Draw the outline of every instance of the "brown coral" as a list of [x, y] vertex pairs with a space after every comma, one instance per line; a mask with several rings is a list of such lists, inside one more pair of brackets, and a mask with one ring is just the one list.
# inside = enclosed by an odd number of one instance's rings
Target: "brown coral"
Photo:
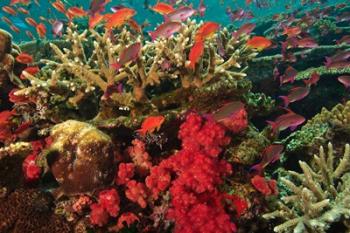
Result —
[[57, 125], [52, 129], [51, 134], [53, 142], [50, 149], [50, 152], [47, 158], [50, 169], [60, 186], [61, 191], [65, 194], [73, 194], [91, 192], [112, 182], [115, 173], [114, 158], [115, 158], [111, 139], [105, 134], [91, 125], [83, 122], [70, 120]]

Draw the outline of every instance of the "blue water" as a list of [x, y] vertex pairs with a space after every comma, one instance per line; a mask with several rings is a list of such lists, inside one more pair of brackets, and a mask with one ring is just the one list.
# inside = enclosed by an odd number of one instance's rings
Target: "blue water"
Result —
[[[205, 15], [203, 18], [193, 17], [199, 20], [212, 21], [218, 22], [222, 25], [234, 24], [238, 26], [248, 21], [256, 22], [267, 16], [271, 16], [275, 14], [292, 12], [297, 9], [301, 9], [305, 10], [309, 8], [320, 6], [320, 3], [313, 3], [301, 6], [301, 1], [295, 0], [264, 0], [270, 2], [270, 7], [266, 8], [259, 8], [254, 2], [247, 6], [244, 0], [204, 0], [207, 10]], [[30, 15], [18, 14], [16, 16], [12, 16], [0, 10], [0, 17], [5, 16], [9, 18], [21, 31], [20, 33], [13, 33], [14, 39], [17, 42], [21, 42], [29, 40], [25, 33], [26, 29], [30, 31], [36, 36], [35, 29], [25, 23], [24, 19], [29, 16], [40, 22], [39, 16], [45, 17], [47, 19], [67, 20], [66, 16], [54, 9], [51, 5], [51, 1], [43, 0], [38, 0], [41, 6], [39, 7], [33, 3], [26, 8], [30, 10]], [[110, 7], [122, 4], [128, 7], [134, 8], [137, 12], [135, 18], [138, 23], [141, 24], [146, 20], [150, 23], [150, 26], [146, 27], [145, 30], [152, 30], [156, 25], [162, 21], [162, 16], [150, 10], [147, 6], [153, 6], [158, 0], [112, 0], [106, 7], [106, 13], [110, 12]], [[232, 22], [229, 17], [225, 12], [227, 7], [230, 7], [233, 11], [242, 8], [247, 11], [251, 11], [255, 17], [253, 19], [249, 20], [238, 21]], [[70, 6], [80, 6], [87, 10], [88, 10], [90, 2], [89, 0], [63, 0], [67, 8]], [[187, 0], [185, 4], [192, 4], [194, 8], [198, 8], [199, 0]], [[2, 19], [0, 22], [0, 28], [10, 31], [9, 24], [8, 26]], [[48, 22], [44, 22], [48, 30], [47, 38], [52, 38], [51, 31], [51, 26]], [[331, 1], [327, 1], [322, 7], [345, 1], [333, 0]], [[10, 0], [1, 0], [0, 7], [7, 5], [9, 5]], [[82, 23], [87, 23], [87, 20], [81, 19]], [[286, 5], [291, 6], [290, 9], [286, 9]]]

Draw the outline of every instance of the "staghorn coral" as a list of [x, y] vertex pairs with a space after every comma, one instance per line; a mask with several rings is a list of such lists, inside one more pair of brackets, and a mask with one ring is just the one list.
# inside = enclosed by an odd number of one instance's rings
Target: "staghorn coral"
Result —
[[332, 144], [329, 142], [327, 154], [321, 145], [319, 155], [314, 155], [311, 165], [299, 160], [299, 164], [303, 173], [288, 171], [289, 177], [281, 177], [280, 180], [285, 187], [289, 190], [289, 194], [283, 196], [281, 200], [278, 204], [278, 210], [263, 215], [264, 218], [269, 219], [280, 218], [286, 221], [274, 228], [274, 232], [311, 232], [326, 232], [332, 223], [338, 222], [350, 218], [350, 187], [349, 183], [350, 175], [350, 148], [349, 144], [345, 144], [344, 154], [342, 158], [338, 157], [334, 152]]
[[59, 190], [68, 195], [88, 192], [92, 192], [100, 187], [111, 183], [115, 174], [114, 165], [115, 154], [110, 137], [94, 127], [86, 123], [70, 120], [54, 126], [51, 132], [52, 144], [47, 153], [42, 153], [47, 162], [50, 169], [60, 186]]
[[[150, 42], [141, 41], [142, 37], [133, 35], [131, 31], [124, 27], [111, 38], [108, 33], [100, 33], [94, 30], [79, 32], [74, 25], [70, 25], [65, 36], [66, 41], [72, 41], [71, 48], [60, 49], [54, 42], [50, 46], [56, 56], [56, 60], [42, 59], [46, 65], [40, 75], [36, 77], [27, 73], [23, 75], [30, 81], [30, 85], [16, 92], [16, 95], [25, 96], [41, 97], [34, 101], [45, 107], [42, 117], [57, 122], [54, 116], [67, 116], [65, 111], [58, 111], [64, 107], [65, 100], [77, 109], [82, 107], [78, 104], [85, 99], [94, 99], [90, 101], [100, 106], [100, 112], [94, 120], [94, 124], [122, 125], [133, 128], [138, 125], [149, 112], [161, 112], [170, 119], [190, 109], [206, 110], [209, 101], [218, 105], [225, 100], [231, 98], [239, 98], [251, 88], [250, 82], [244, 78], [247, 61], [256, 56], [256, 52], [244, 46], [248, 36], [243, 37], [238, 40], [231, 38], [230, 33], [224, 28], [214, 36], [206, 40], [204, 54], [194, 71], [188, 67], [188, 54], [194, 42], [194, 36], [197, 29], [201, 24], [188, 20], [183, 26], [181, 32], [167, 39], [160, 39]], [[117, 71], [111, 65], [116, 63], [121, 52], [130, 45], [140, 40], [143, 44], [140, 57], [134, 61], [130, 62]], [[122, 83], [124, 88], [121, 93], [112, 93], [107, 100], [99, 100], [101, 90], [108, 94], [112, 87]], [[221, 57], [217, 51], [216, 37], [220, 37], [223, 42], [225, 57]], [[165, 91], [160, 88], [160, 84], [168, 86]], [[92, 48], [92, 52], [88, 54], [88, 48]], [[70, 118], [78, 119], [74, 115]], [[72, 112], [70, 108], [66, 110]]]
[[7, 232], [20, 233], [24, 232], [31, 233], [42, 233], [46, 232], [59, 233], [67, 233], [72, 232], [70, 224], [60, 217], [53, 214], [51, 208], [53, 204], [52, 199], [49, 195], [32, 189], [19, 189], [9, 194], [7, 197], [0, 199], [0, 232]]
[[312, 147], [317, 147], [326, 141], [331, 139], [339, 135], [339, 138], [344, 138], [344, 134], [345, 136], [350, 134], [349, 121], [350, 123], [350, 100], [344, 104], [339, 104], [332, 108], [330, 111], [325, 108], [322, 108], [321, 112], [308, 121], [300, 130], [293, 133], [282, 141], [282, 142], [286, 144], [286, 151], [289, 152], [296, 151], [300, 151], [305, 148]]

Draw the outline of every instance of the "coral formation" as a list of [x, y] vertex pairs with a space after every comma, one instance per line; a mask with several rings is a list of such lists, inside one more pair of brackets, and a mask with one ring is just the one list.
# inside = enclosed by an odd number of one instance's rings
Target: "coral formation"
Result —
[[51, 132], [52, 143], [49, 149], [49, 152], [45, 154], [49, 168], [60, 185], [60, 190], [66, 195], [91, 192], [112, 182], [115, 172], [115, 156], [117, 152], [113, 146], [110, 137], [94, 127], [86, 123], [70, 120], [56, 125]]
[[302, 161], [298, 161], [303, 173], [288, 171], [288, 177], [281, 177], [279, 181], [290, 191], [281, 198], [282, 201], [278, 203], [278, 209], [271, 213], [264, 214], [263, 217], [267, 219], [281, 218], [286, 221], [274, 228], [274, 232], [326, 232], [332, 223], [342, 221], [350, 218], [350, 199], [349, 195], [350, 189], [349, 183], [350, 175], [350, 148], [349, 143], [345, 145], [344, 153], [343, 157], [336, 156], [331, 143], [328, 143], [328, 152], [324, 151], [323, 147], [320, 147], [319, 155], [315, 155], [311, 164]]
[[348, 125], [350, 121], [349, 117], [350, 115], [350, 100], [344, 104], [339, 104], [332, 108], [330, 111], [325, 108], [322, 108], [321, 112], [308, 121], [300, 130], [293, 133], [282, 141], [282, 142], [286, 144], [286, 150], [289, 152], [294, 152], [301, 151], [308, 148], [308, 149], [318, 147], [324, 143], [328, 140], [335, 138], [346, 140], [344, 137], [350, 133]]
[[1, 221], [0, 226], [0, 232], [11, 232], [15, 233], [26, 232], [35, 232], [42, 233], [46, 232], [59, 233], [67, 233], [71, 232], [71, 225], [61, 217], [53, 214], [51, 210], [53, 204], [51, 195], [34, 190], [28, 189], [19, 189], [5, 197], [0, 198], [0, 217]]

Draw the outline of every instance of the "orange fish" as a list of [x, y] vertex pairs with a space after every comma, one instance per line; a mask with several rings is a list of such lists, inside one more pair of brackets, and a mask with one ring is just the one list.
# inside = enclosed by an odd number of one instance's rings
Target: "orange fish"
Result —
[[268, 39], [264, 37], [260, 36], [253, 36], [252, 38], [248, 40], [246, 45], [250, 48], [254, 48], [260, 51], [271, 46], [272, 42]]
[[2, 9], [4, 12], [14, 16], [18, 13], [11, 7], [7, 6], [3, 6]]
[[102, 22], [103, 19], [104, 21], [104, 16], [98, 13], [95, 14], [89, 17], [89, 28], [91, 29], [95, 28], [98, 24]]
[[23, 14], [29, 14], [29, 11], [26, 9], [22, 7], [20, 7], [16, 10], [19, 10], [17, 11]]
[[300, 34], [301, 32], [301, 28], [297, 26], [295, 27], [284, 27], [284, 32], [283, 30], [282, 35], [287, 35], [289, 37], [294, 37]]
[[171, 5], [164, 3], [160, 2], [158, 3], [154, 6], [151, 9], [156, 12], [162, 15], [165, 15], [170, 13], [174, 11], [175, 9]]
[[10, 26], [11, 24], [12, 26], [12, 21], [8, 18], [5, 16], [4, 16], [0, 18]]
[[198, 41], [197, 43], [196, 41], [190, 51], [189, 55], [189, 59], [190, 63], [189, 66], [193, 71], [195, 68], [195, 66], [198, 61], [199, 61], [203, 54], [204, 50], [204, 42], [202, 41]]
[[24, 70], [25, 71], [30, 74], [32, 75], [36, 75], [40, 70], [39, 67], [35, 66], [33, 67], [28, 67], [22, 71], [22, 74], [20, 75], [20, 79], [24, 80], [25, 79], [26, 79], [24, 75], [23, 74]]
[[112, 28], [122, 26], [122, 25], [136, 14], [136, 11], [132, 9], [128, 8], [122, 8], [115, 13], [111, 15], [106, 18], [107, 21], [105, 26], [107, 30], [111, 30]]
[[45, 25], [42, 23], [41, 23], [36, 26], [36, 30], [40, 38], [44, 38], [46, 35], [47, 30]]
[[195, 40], [196, 42], [205, 40], [206, 39], [214, 35], [214, 34], [219, 28], [219, 24], [212, 22], [207, 22], [203, 24], [202, 24], [198, 30], [197, 31], [195, 36]]
[[65, 14], [66, 10], [64, 5], [60, 0], [56, 0], [53, 4], [52, 2], [52, 6], [58, 11], [64, 14]]
[[72, 19], [73, 18], [78, 18], [83, 17], [87, 15], [87, 13], [84, 9], [77, 7], [70, 7], [67, 12], [67, 14], [68, 18]]
[[152, 133], [156, 130], [159, 130], [165, 119], [164, 116], [149, 116], [142, 122], [141, 129], [138, 129], [137, 132], [144, 136], [148, 133]]
[[10, 29], [16, 33], [19, 33], [20, 31], [20, 29], [14, 25], [10, 25]]
[[16, 61], [23, 64], [28, 64], [33, 63], [33, 57], [30, 55], [26, 53], [23, 52], [21, 53], [16, 57]]
[[30, 17], [26, 17], [25, 19], [26, 23], [27, 23], [32, 26], [35, 27], [37, 26], [37, 22], [32, 18]]
[[29, 5], [30, 4], [30, 0], [11, 0], [10, 3], [10, 5], [14, 5], [18, 4]]

